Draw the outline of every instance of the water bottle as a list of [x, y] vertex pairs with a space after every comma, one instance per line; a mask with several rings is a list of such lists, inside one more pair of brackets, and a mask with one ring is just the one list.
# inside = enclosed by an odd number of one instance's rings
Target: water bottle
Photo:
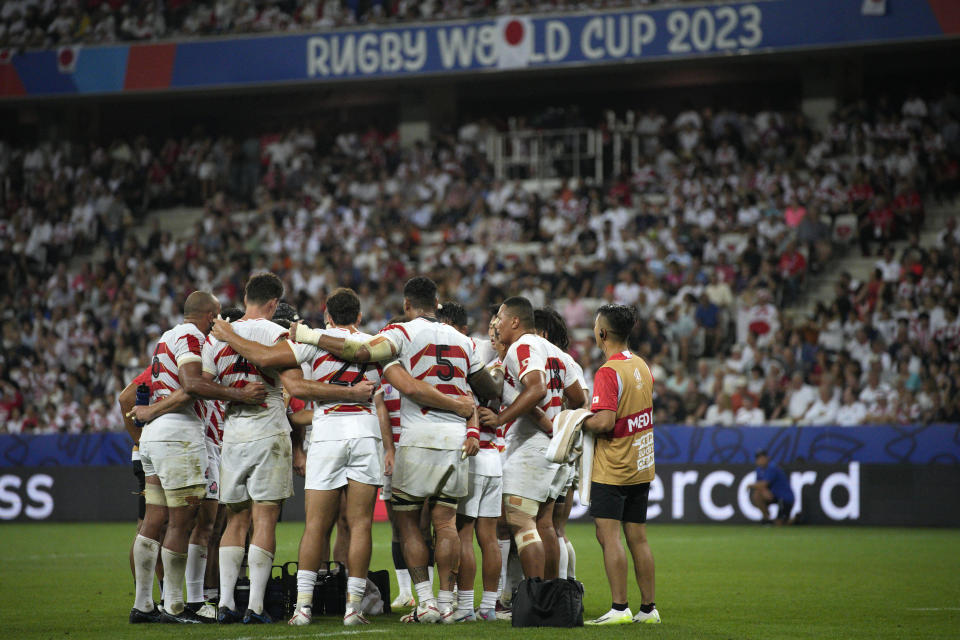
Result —
[[[145, 406], [150, 404], [151, 389], [148, 384], [142, 383], [136, 387], [136, 394], [135, 405], [140, 406]], [[135, 427], [142, 428], [146, 425], [138, 420], [134, 419]]]

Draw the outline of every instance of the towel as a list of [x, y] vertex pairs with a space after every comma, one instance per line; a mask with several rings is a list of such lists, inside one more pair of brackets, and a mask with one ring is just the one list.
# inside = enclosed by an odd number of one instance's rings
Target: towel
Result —
[[582, 453], [580, 461], [579, 502], [585, 506], [589, 506], [590, 502], [590, 497], [592, 477], [592, 469], [596, 436], [593, 432], [583, 431]]
[[582, 421], [593, 414], [588, 410], [583, 408], [574, 410], [562, 410], [552, 421], [553, 431], [550, 443], [545, 453], [545, 458], [554, 463], [564, 463], [568, 461], [572, 452], [579, 445]]

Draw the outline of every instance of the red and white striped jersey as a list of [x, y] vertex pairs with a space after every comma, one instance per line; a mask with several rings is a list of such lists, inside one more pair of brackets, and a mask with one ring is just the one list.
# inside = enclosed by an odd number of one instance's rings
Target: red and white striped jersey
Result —
[[[266, 387], [267, 396], [260, 405], [229, 403], [226, 412], [226, 420], [223, 426], [223, 442], [249, 442], [290, 431], [278, 372], [271, 369], [261, 370], [248, 362], [226, 343], [212, 339], [203, 347], [203, 372], [212, 374], [215, 381], [230, 387], [239, 388], [255, 382], [260, 382]], [[268, 346], [287, 338], [287, 330], [267, 319], [241, 319], [232, 323], [233, 330], [242, 337]]]
[[[182, 388], [180, 380], [180, 366], [192, 362], [200, 362], [205, 336], [193, 323], [182, 323], [162, 334], [155, 348], [151, 366], [151, 404], [155, 403]], [[170, 412], [155, 419], [144, 428], [140, 441], [164, 441], [203, 442], [202, 403], [198, 401], [175, 412]]]
[[[380, 333], [396, 347], [397, 359], [385, 366], [400, 364], [415, 378], [431, 384], [439, 391], [449, 396], [464, 396], [472, 393], [467, 380], [469, 376], [479, 371], [483, 366], [476, 353], [472, 340], [452, 327], [430, 318], [420, 317], [408, 322], [388, 325]], [[401, 399], [401, 438], [398, 445], [450, 450], [461, 448], [466, 437], [466, 420], [454, 414], [422, 406], [404, 395]]]
[[[539, 406], [551, 421], [562, 409], [564, 390], [576, 381], [575, 374], [567, 368], [567, 355], [547, 340], [531, 333], [523, 335], [510, 346], [504, 360], [505, 373], [509, 375], [516, 387], [518, 394], [522, 387], [523, 377], [534, 371], [542, 371], [546, 380], [547, 394]], [[528, 416], [520, 416], [506, 432], [506, 437], [523, 440], [542, 432]]]
[[563, 355], [564, 363], [568, 371], [571, 375], [581, 386], [586, 395], [588, 391], [582, 367], [577, 363], [569, 353], [561, 351]]
[[222, 446], [223, 438], [223, 430], [227, 403], [219, 400], [205, 400], [203, 403], [203, 420], [205, 428], [205, 439], [218, 447]]
[[394, 444], [399, 443], [401, 432], [401, 419], [400, 415], [401, 407], [401, 395], [393, 386], [388, 383], [384, 382], [382, 386], [384, 397], [384, 402], [388, 412]]
[[[312, 441], [338, 440], [368, 437], [382, 438], [373, 402], [357, 403], [330, 401], [316, 404], [313, 419]], [[287, 341], [300, 364], [307, 363], [312, 367], [312, 380], [347, 387], [357, 384], [366, 379], [379, 388], [383, 371], [378, 363], [351, 363], [337, 358], [328, 352], [314, 345]], [[342, 328], [334, 327], [326, 330], [325, 334], [342, 339], [352, 335], [356, 339], [365, 340], [371, 337], [367, 334]]]

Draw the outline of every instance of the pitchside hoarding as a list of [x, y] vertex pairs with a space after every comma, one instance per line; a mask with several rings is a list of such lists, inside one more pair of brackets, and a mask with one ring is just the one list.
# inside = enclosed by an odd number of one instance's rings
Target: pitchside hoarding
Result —
[[750, 2], [687, 4], [633, 10], [545, 16], [507, 16], [467, 21], [344, 29], [302, 34], [213, 38], [170, 42], [89, 47], [69, 46], [54, 50], [21, 52], [0, 48], [0, 98], [216, 88], [388, 78], [411, 78], [445, 74], [465, 75], [481, 72], [590, 66], [693, 57], [744, 55], [814, 48], [829, 48], [952, 37], [960, 33], [960, 4], [955, 0], [757, 0]]
[[[798, 500], [793, 513], [802, 512], [806, 523], [815, 524], [927, 526], [960, 526], [960, 465], [885, 465], [851, 462], [847, 464], [795, 464], [785, 469]], [[136, 480], [128, 466], [93, 467], [0, 468], [0, 521], [128, 521], [136, 518]], [[651, 486], [647, 519], [652, 523], [747, 523], [761, 521], [761, 512], [750, 503], [747, 486], [755, 479], [752, 465], [691, 465], [658, 465], [656, 478]], [[296, 478], [296, 495], [284, 505], [283, 520], [303, 521], [303, 479]], [[587, 518], [586, 508], [577, 503], [572, 510], [572, 519]], [[386, 520], [383, 503], [378, 501], [376, 520]]]

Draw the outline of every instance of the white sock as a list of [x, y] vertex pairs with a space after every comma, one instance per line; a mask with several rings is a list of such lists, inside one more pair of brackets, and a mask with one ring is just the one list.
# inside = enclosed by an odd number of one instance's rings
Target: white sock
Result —
[[174, 552], [164, 547], [160, 550], [164, 569], [164, 609], [171, 614], [178, 614], [184, 610], [183, 591], [183, 585], [187, 560], [187, 554]]
[[408, 569], [396, 569], [395, 572], [398, 584], [399, 592], [402, 595], [408, 595], [412, 593], [412, 585]]
[[482, 610], [495, 609], [496, 603], [498, 597], [498, 593], [494, 591], [483, 591], [482, 596], [481, 603], [479, 608]]
[[135, 597], [134, 608], [144, 612], [149, 612], [154, 609], [153, 594], [153, 584], [157, 555], [161, 543], [141, 535], [137, 535], [134, 543], [133, 552], [135, 571]]
[[219, 599], [219, 588], [204, 588], [204, 599], [207, 601], [215, 601]]
[[250, 579], [250, 592], [248, 608], [257, 614], [263, 614], [263, 604], [266, 586], [271, 574], [274, 554], [255, 545], [251, 544], [248, 553], [248, 559]]
[[431, 584], [433, 583], [434, 579], [434, 575], [435, 575], [433, 566], [429, 566], [428, 569], [428, 578]]
[[567, 548], [565, 543], [565, 539], [561, 537], [558, 539], [559, 555], [559, 571], [558, 576], [561, 580], [567, 578], [568, 560]]
[[[506, 583], [507, 570], [511, 540], [498, 540], [498, 546], [500, 547], [501, 555], [501, 570], [500, 579], [497, 590], [498, 594], [502, 594]], [[500, 598], [502, 601], [502, 596]]]
[[437, 600], [438, 608], [442, 610], [452, 607], [453, 603], [453, 591], [441, 590], [438, 591]]
[[314, 590], [317, 580], [317, 572], [308, 570], [298, 570], [296, 575], [297, 581], [297, 606], [312, 606], [314, 594]]
[[362, 600], [366, 589], [366, 579], [357, 577], [348, 577], [347, 582], [347, 608], [354, 610], [359, 609]]
[[512, 601], [513, 591], [520, 583], [524, 578], [522, 569], [522, 565], [519, 558], [519, 554], [515, 552], [511, 552], [508, 563], [507, 578], [504, 586], [504, 590], [501, 596], [501, 601], [505, 604]]
[[244, 546], [220, 546], [219, 551], [220, 591], [219, 607], [235, 610], [236, 606], [234, 597], [236, 584], [239, 576], [244, 555]]
[[428, 581], [424, 581], [414, 585], [417, 594], [417, 598], [420, 606], [424, 607], [431, 604], [436, 604], [436, 599], [434, 598], [433, 591], [432, 582]]
[[568, 562], [567, 567], [567, 577], [574, 580], [576, 577], [575, 569], [576, 563], [576, 554], [573, 546], [569, 539], [566, 539], [565, 544], [567, 551]]
[[458, 609], [463, 610], [473, 610], [474, 602], [474, 590], [462, 590], [458, 592]]
[[187, 603], [198, 603], [203, 602], [204, 596], [203, 583], [207, 560], [207, 546], [189, 544], [188, 549], [185, 575], [187, 599]]

